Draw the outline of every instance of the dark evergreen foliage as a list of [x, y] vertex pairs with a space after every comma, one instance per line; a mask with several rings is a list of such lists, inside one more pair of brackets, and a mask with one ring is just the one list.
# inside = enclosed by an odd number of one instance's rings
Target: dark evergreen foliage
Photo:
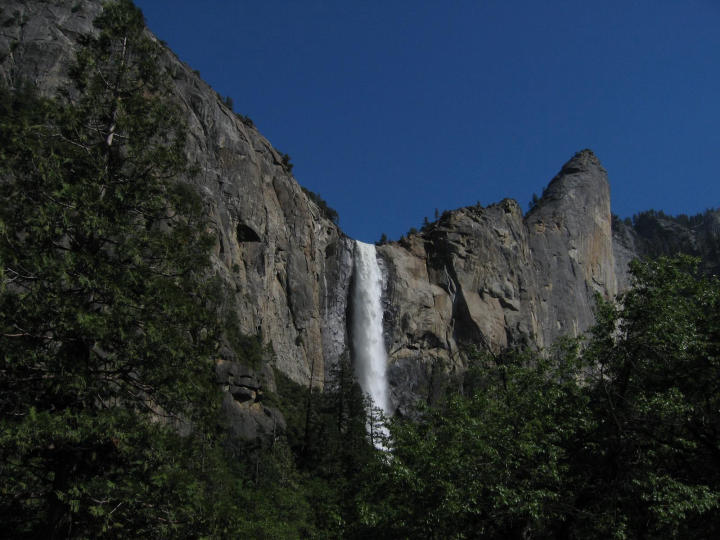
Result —
[[328, 219], [336, 225], [339, 225], [339, 216], [336, 210], [330, 207], [327, 203], [319, 194], [312, 191], [304, 187], [302, 189], [305, 194], [319, 207], [324, 217]]
[[528, 205], [528, 210], [530, 210], [534, 209], [537, 205], [539, 203], [540, 199], [536, 193], [533, 193], [530, 201]]
[[184, 127], [177, 112], [167, 99], [164, 75], [157, 69], [158, 48], [145, 36], [142, 15], [129, 1], [108, 4], [96, 22], [100, 32], [97, 38], [84, 37], [63, 102], [43, 99], [27, 88], [0, 91], [0, 255], [0, 512], [4, 536], [16, 538], [181, 537], [220, 536], [229, 528], [241, 528], [242, 476], [225, 456], [216, 420], [218, 394], [213, 382], [211, 361], [220, 329], [214, 307], [215, 288], [208, 274], [211, 242], [199, 196], [176, 178], [191, 172], [184, 158]]
[[291, 158], [288, 153], [284, 153], [283, 155], [282, 153], [282, 165], [285, 170], [289, 173], [292, 172], [293, 166], [291, 162]]
[[254, 128], [255, 126], [253, 121], [249, 116], [240, 114], [241, 113], [236, 113], [236, 116], [247, 126], [251, 128]]

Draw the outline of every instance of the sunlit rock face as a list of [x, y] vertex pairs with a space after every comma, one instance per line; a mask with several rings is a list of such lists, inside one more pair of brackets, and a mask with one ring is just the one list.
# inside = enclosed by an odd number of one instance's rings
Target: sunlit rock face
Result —
[[594, 292], [607, 298], [616, 295], [618, 290], [612, 236], [609, 186], [606, 173], [596, 156], [587, 149], [575, 155], [549, 184], [539, 202], [525, 220], [538, 288], [537, 319], [542, 332], [542, 344], [548, 345], [561, 335], [577, 335], [587, 329], [593, 322]]
[[387, 294], [388, 321], [386, 329], [391, 365], [390, 378], [395, 400], [401, 408], [408, 407], [420, 395], [432, 401], [443, 376], [464, 369], [465, 347], [472, 344], [497, 352], [513, 345], [549, 346], [560, 335], [578, 335], [591, 325], [593, 318], [594, 292], [611, 298], [618, 290], [611, 224], [609, 189], [606, 172], [592, 152], [584, 150], [573, 157], [551, 182], [534, 208], [525, 217], [516, 201], [508, 200], [487, 207], [473, 206], [447, 213], [424, 231], [401, 242], [383, 246], [379, 251], [386, 261], [390, 276]]

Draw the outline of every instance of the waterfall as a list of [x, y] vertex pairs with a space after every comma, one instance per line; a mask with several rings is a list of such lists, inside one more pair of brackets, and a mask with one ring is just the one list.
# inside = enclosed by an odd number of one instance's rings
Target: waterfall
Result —
[[387, 417], [391, 413], [388, 399], [387, 358], [383, 337], [383, 312], [381, 303], [382, 285], [382, 276], [377, 262], [375, 246], [356, 241], [354, 260], [355, 274], [353, 296], [353, 322], [352, 335], [355, 370], [360, 385], [364, 392], [369, 395], [374, 406], [380, 408]]

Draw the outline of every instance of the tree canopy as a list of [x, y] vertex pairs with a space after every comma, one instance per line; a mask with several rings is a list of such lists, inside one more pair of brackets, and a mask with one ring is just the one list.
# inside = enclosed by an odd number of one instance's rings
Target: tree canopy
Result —
[[717, 511], [720, 501], [720, 350], [720, 280], [700, 274], [697, 260], [683, 257], [633, 263], [634, 287], [615, 303], [598, 300], [597, 322], [587, 343], [562, 342], [549, 354], [509, 352], [498, 357], [478, 353], [467, 376], [464, 393], [454, 393], [439, 407], [429, 410], [418, 423], [397, 419], [392, 426], [393, 456], [374, 473], [379, 480], [372, 488], [364, 514], [367, 525], [381, 537], [490, 538], [711, 538], [720, 533]]
[[[167, 81], [158, 66], [159, 47], [145, 34], [142, 14], [127, 0], [106, 5], [96, 22], [98, 36], [84, 36], [63, 99], [43, 99], [28, 86], [0, 91], [0, 245], [0, 459], [3, 463], [0, 508], [5, 533], [15, 537], [33, 536], [56, 537], [113, 534], [162, 537], [212, 522], [199, 453], [212, 452], [212, 446], [196, 445], [214, 425], [216, 396], [211, 363], [218, 331], [209, 266], [210, 238], [200, 197], [177, 179], [191, 172], [184, 155], [184, 126], [177, 109], [169, 102]], [[193, 436], [179, 437], [178, 432], [191, 430]]]

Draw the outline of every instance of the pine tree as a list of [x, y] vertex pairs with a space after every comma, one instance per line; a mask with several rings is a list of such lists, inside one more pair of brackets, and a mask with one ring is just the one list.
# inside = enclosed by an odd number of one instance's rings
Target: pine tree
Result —
[[[84, 38], [62, 102], [41, 98], [27, 88], [0, 92], [0, 325], [0, 460], [4, 466], [0, 483], [0, 514], [5, 535], [49, 538], [111, 534], [140, 537], [191, 536], [210, 531], [223, 504], [210, 508], [207, 501], [235, 488], [231, 480], [212, 475], [224, 466], [218, 444], [209, 444], [202, 426], [214, 425], [216, 396], [210, 361], [217, 335], [212, 280], [208, 281], [210, 238], [200, 197], [178, 179], [191, 173], [184, 155], [184, 127], [176, 107], [168, 100], [168, 82], [158, 66], [159, 48], [145, 32], [142, 14], [127, 0], [107, 4], [96, 22], [98, 36]], [[193, 433], [180, 438], [179, 429]]]

